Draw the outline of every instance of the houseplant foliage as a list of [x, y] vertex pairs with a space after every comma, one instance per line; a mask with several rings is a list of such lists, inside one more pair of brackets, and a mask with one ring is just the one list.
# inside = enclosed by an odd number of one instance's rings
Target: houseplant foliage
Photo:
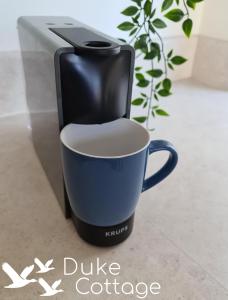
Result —
[[[159, 1], [160, 5], [154, 5], [155, 0], [131, 0], [130, 6], [123, 10], [122, 14], [126, 16], [128, 20], [118, 25], [118, 29], [129, 32], [129, 43], [134, 46], [136, 53], [136, 58], [143, 55], [143, 59], [148, 61], [150, 66], [149, 70], [137, 65], [135, 68], [135, 75], [138, 87], [140, 87], [140, 94], [137, 98], [132, 100], [132, 105], [141, 106], [145, 112], [142, 116], [134, 117], [135, 120], [140, 123], [146, 123], [146, 127], [150, 129], [149, 123], [150, 119], [156, 116], [169, 116], [168, 112], [163, 109], [160, 104], [160, 100], [172, 95], [172, 81], [169, 77], [168, 71], [174, 71], [180, 65], [186, 62], [186, 58], [179, 54], [175, 53], [174, 49], [166, 49], [161, 33], [161, 31], [169, 25], [169, 22], [179, 23], [186, 37], [190, 38], [193, 26], [193, 22], [191, 18], [191, 12], [196, 9], [198, 3], [204, 0], [167, 0]], [[126, 42], [125, 40], [121, 39], [122, 41]]]

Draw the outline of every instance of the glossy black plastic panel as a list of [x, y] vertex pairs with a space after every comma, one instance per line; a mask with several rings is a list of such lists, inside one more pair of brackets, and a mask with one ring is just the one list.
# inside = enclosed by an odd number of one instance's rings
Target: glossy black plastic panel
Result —
[[64, 125], [74, 122], [75, 123], [88, 124], [108, 122], [127, 115], [129, 95], [129, 86], [131, 63], [131, 56], [129, 55], [129, 51], [121, 51], [120, 54], [103, 56], [94, 54], [84, 54], [82, 55], [66, 53], [61, 55], [60, 60], [60, 70], [62, 94], [62, 104]]

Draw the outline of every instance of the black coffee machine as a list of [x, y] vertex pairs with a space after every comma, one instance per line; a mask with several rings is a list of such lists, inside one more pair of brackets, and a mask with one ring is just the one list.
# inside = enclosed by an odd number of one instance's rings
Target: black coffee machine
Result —
[[134, 64], [134, 49], [130, 46], [93, 29], [68, 17], [43, 17], [34, 16], [30, 17], [19, 17], [18, 22], [18, 29], [22, 55], [26, 84], [26, 92], [27, 104], [30, 115], [31, 135], [35, 149], [48, 179], [59, 202], [66, 218], [73, 217], [64, 185], [60, 158], [59, 135], [62, 128], [71, 122], [83, 124], [103, 123], [124, 117], [129, 118]]

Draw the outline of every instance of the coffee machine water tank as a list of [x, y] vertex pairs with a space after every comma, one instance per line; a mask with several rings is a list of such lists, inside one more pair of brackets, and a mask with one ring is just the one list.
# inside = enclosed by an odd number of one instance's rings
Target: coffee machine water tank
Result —
[[31, 135], [34, 147], [49, 181], [66, 217], [70, 217], [71, 210], [64, 185], [60, 158], [59, 135], [61, 129], [69, 123], [89, 124], [102, 123], [124, 117], [129, 118], [134, 64], [134, 49], [130, 46], [106, 35], [69, 17], [19, 17], [18, 22], [18, 30], [24, 68], [26, 88], [26, 99], [29, 112], [32, 131]]

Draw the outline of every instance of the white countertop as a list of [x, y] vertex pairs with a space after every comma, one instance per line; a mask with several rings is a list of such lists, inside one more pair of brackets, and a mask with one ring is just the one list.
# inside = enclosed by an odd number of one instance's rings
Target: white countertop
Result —
[[[70, 257], [86, 264], [96, 261], [97, 256], [103, 262], [119, 262], [121, 269], [118, 278], [120, 282], [130, 281], [135, 284], [140, 281], [148, 283], [156, 281], [162, 286], [160, 295], [149, 296], [144, 299], [183, 300], [223, 300], [228, 299], [228, 200], [227, 192], [228, 174], [228, 104], [227, 93], [208, 89], [203, 86], [184, 81], [176, 84], [176, 96], [163, 100], [164, 106], [171, 114], [171, 118], [158, 120], [157, 129], [152, 138], [168, 139], [176, 145], [179, 153], [179, 163], [177, 169], [168, 179], [149, 191], [142, 194], [136, 213], [133, 234], [123, 243], [113, 248], [99, 248], [88, 245], [79, 238], [71, 221], [64, 218], [38, 159], [35, 154], [29, 135], [27, 114], [21, 114], [0, 119], [0, 254], [1, 262], [10, 262], [18, 272], [26, 266], [31, 265], [35, 256], [44, 261], [54, 257], [55, 270], [42, 276], [51, 283], [62, 277], [62, 287], [65, 292], [50, 299], [139, 299], [132, 296], [103, 295], [98, 297], [89, 295], [78, 297], [75, 293], [75, 282], [79, 275], [63, 276], [63, 257]], [[15, 290], [3, 289], [2, 286], [9, 284], [9, 278], [1, 272], [0, 281], [0, 299], [40, 299], [39, 295], [43, 292], [41, 286], [35, 283], [23, 288]], [[160, 165], [161, 161], [157, 154], [149, 161], [149, 170]], [[91, 280], [99, 279], [95, 275]], [[106, 278], [101, 276], [99, 280]]]

